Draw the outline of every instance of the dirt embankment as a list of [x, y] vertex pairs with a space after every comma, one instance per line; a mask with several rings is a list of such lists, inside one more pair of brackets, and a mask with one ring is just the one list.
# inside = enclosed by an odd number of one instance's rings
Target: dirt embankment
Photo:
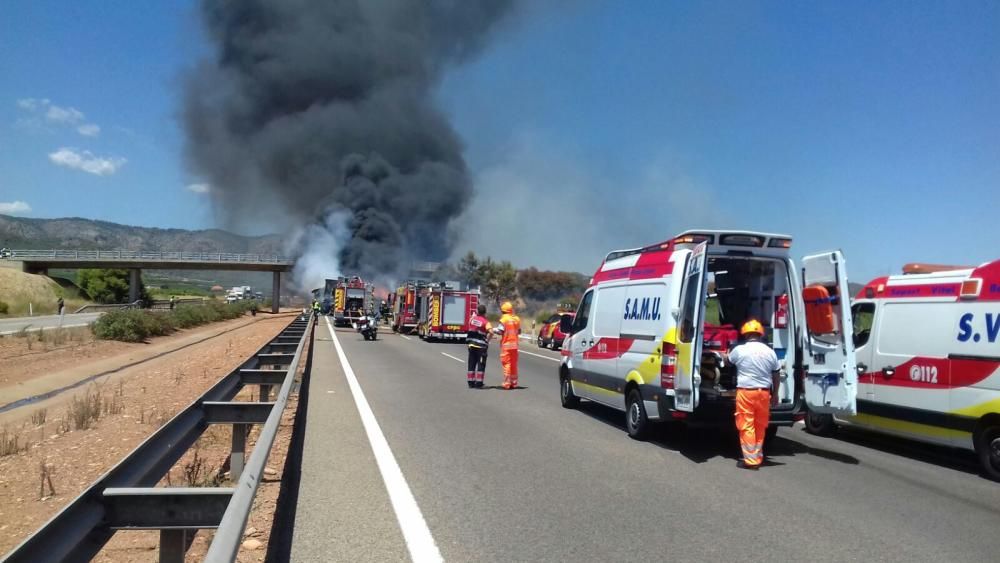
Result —
[[[0, 458], [0, 555], [11, 549], [139, 444], [145, 438], [276, 335], [291, 319], [290, 315], [237, 320], [186, 331], [144, 345], [86, 340], [69, 341], [40, 354], [9, 338], [0, 341], [0, 396], [15, 400], [34, 394], [32, 383], [46, 382], [38, 388], [55, 388], [106, 370], [111, 372], [93, 382], [59, 394], [47, 400], [0, 414], [6, 454]], [[224, 483], [231, 429], [220, 425], [207, 432], [195, 447], [176, 465], [163, 485], [198, 486]], [[112, 561], [156, 561], [156, 534], [118, 534], [97, 560]], [[275, 446], [266, 480], [279, 481], [285, 453]], [[261, 536], [268, 526], [255, 524], [251, 518], [249, 540]], [[255, 393], [256, 388], [248, 388], [244, 393]], [[205, 540], [199, 538], [192, 550]]]

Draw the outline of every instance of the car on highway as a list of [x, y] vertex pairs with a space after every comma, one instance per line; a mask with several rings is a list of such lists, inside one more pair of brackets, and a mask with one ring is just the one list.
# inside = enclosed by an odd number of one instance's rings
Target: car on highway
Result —
[[575, 312], [560, 312], [554, 314], [547, 318], [543, 324], [538, 328], [537, 345], [541, 348], [548, 348], [552, 350], [557, 350], [561, 349], [564, 339], [569, 335], [575, 315]]

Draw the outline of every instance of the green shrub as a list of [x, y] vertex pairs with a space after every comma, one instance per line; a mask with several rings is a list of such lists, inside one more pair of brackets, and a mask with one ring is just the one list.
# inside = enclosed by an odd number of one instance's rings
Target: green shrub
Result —
[[0, 314], [8, 314], [9, 310], [9, 306], [6, 302], [2, 301], [0, 301]]
[[534, 319], [537, 325], [539, 326], [546, 322], [548, 318], [552, 316], [553, 312], [551, 311], [543, 310], [536, 315]]
[[169, 334], [178, 329], [184, 329], [219, 321], [237, 318], [243, 315], [249, 307], [248, 303], [225, 304], [217, 302], [211, 302], [204, 305], [188, 305], [180, 306], [168, 312], [155, 312], [146, 310], [130, 309], [116, 310], [103, 315], [91, 326], [96, 338], [131, 342], [142, 342], [151, 337]]

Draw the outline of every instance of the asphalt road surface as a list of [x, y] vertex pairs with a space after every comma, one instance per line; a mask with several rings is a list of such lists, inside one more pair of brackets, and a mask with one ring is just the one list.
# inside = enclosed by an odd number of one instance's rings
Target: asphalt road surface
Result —
[[104, 313], [96, 312], [94, 313], [66, 314], [62, 320], [62, 324], [60, 325], [60, 315], [52, 315], [0, 319], [0, 335], [16, 333], [24, 329], [32, 330], [58, 328], [59, 326], [67, 327], [84, 326], [94, 322]]
[[[769, 452], [770, 464], [753, 473], [736, 468], [739, 448], [735, 433], [662, 428], [648, 443], [631, 440], [624, 431], [624, 414], [586, 402], [577, 411], [560, 408], [557, 377], [558, 355], [522, 342], [520, 390], [502, 391], [497, 349], [492, 349], [487, 369], [487, 390], [469, 390], [465, 384], [464, 345], [427, 343], [387, 332], [371, 343], [349, 329], [336, 329], [336, 337], [352, 370], [343, 366], [323, 318], [317, 328], [300, 489], [291, 556], [293, 561], [370, 561], [397, 560], [506, 561], [773, 560], [997, 561], [1000, 556], [1000, 485], [980, 477], [972, 455], [850, 430], [833, 438], [813, 437], [799, 426], [781, 429]], [[351, 389], [353, 376], [365, 399]]]

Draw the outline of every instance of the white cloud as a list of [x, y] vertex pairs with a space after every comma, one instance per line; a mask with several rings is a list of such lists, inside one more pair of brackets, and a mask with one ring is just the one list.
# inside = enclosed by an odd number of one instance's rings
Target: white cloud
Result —
[[75, 124], [81, 122], [84, 118], [84, 114], [75, 108], [69, 107], [62, 107], [54, 105], [49, 105], [45, 116], [47, 120], [54, 123], [67, 124]]
[[17, 100], [17, 106], [32, 116], [28, 121], [22, 120], [25, 125], [40, 125], [40, 118], [44, 118], [46, 122], [57, 125], [66, 126], [75, 126], [78, 133], [85, 136], [92, 137], [97, 136], [100, 132], [100, 128], [97, 124], [85, 122], [86, 117], [83, 112], [73, 107], [56, 105], [46, 98], [25, 98]]
[[187, 190], [197, 194], [203, 194], [208, 193], [211, 189], [210, 185], [206, 183], [193, 183], [186, 186]]
[[122, 157], [97, 157], [89, 151], [81, 151], [77, 149], [64, 147], [48, 155], [50, 160], [57, 165], [80, 170], [94, 175], [105, 176], [114, 174], [128, 161]]
[[39, 108], [46, 106], [50, 104], [50, 100], [46, 99], [25, 98], [17, 100], [17, 105], [21, 108], [28, 111], [34, 111]]
[[91, 123], [86, 123], [80, 126], [76, 129], [81, 135], [93, 137], [99, 135], [101, 129], [98, 125]]
[[0, 202], [0, 214], [15, 215], [20, 215], [29, 214], [32, 210], [31, 206], [27, 203], [23, 201], [15, 201], [11, 202]]

